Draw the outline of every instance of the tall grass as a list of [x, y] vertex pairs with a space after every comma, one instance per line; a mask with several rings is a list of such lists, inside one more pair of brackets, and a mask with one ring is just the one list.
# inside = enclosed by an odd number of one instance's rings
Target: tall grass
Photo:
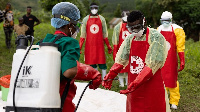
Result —
[[[187, 42], [186, 40], [185, 59], [186, 64], [184, 70], [180, 72], [179, 73], [178, 79], [180, 84], [180, 89], [181, 97], [178, 108], [177, 112], [200, 112], [200, 61], [200, 42], [193, 42], [192, 40], [188, 40]], [[15, 39], [13, 35], [12, 42], [12, 47], [11, 49], [7, 49], [5, 43], [5, 37], [2, 26], [2, 22], [0, 25], [0, 73], [0, 77], [11, 73], [12, 59], [13, 55], [15, 52], [15, 45], [14, 43]], [[41, 23], [41, 24], [35, 27], [35, 37], [35, 43], [41, 39], [44, 38], [47, 33], [54, 33], [55, 29], [49, 24], [51, 23]], [[107, 73], [109, 70], [114, 62], [112, 58], [112, 54], [108, 54], [107, 46], [105, 45], [106, 58], [107, 62]], [[121, 88], [122, 89], [126, 89], [126, 87], [123, 88], [119, 87], [119, 83], [118, 81], [114, 81], [113, 85], [111, 90], [114, 91], [119, 92]], [[84, 47], [83, 45], [82, 53], [79, 61], [83, 63], [84, 63]], [[109, 41], [112, 46], [111, 39], [113, 30], [112, 29], [108, 29], [109, 35]], [[78, 42], [79, 41], [80, 33], [79, 33], [77, 37]], [[99, 87], [103, 88], [102, 86]]]

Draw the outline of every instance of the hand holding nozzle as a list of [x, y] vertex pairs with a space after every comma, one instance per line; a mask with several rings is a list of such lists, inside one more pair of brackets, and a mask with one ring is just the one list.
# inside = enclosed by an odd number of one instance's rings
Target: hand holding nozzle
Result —
[[118, 74], [123, 68], [123, 65], [121, 65], [117, 63], [115, 63], [111, 68], [109, 72], [104, 78], [102, 83], [102, 87], [103, 86], [107, 89], [111, 89], [112, 83], [113, 80], [117, 80], [115, 78]]

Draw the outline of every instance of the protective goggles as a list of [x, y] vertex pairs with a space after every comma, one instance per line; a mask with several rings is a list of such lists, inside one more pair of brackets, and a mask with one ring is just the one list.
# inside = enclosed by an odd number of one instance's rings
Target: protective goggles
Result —
[[78, 21], [75, 21], [65, 16], [57, 14], [54, 14], [54, 18], [58, 18], [68, 21], [73, 24], [77, 31], [79, 32], [80, 28], [80, 27], [82, 23]]
[[132, 26], [128, 26], [128, 25], [127, 23], [126, 27], [130, 33], [137, 33], [144, 28], [143, 24], [139, 24]]
[[161, 24], [165, 23], [169, 23], [172, 22], [172, 19], [168, 18], [164, 19], [160, 19]]

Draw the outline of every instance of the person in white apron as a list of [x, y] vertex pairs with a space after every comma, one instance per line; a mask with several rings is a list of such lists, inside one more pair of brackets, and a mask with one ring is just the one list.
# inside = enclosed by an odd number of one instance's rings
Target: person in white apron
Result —
[[147, 27], [146, 24], [144, 15], [139, 11], [132, 11], [127, 19], [127, 28], [131, 34], [124, 40], [117, 53], [114, 64], [111, 68], [109, 72], [104, 78], [102, 85], [107, 89], [111, 89], [113, 79], [117, 76], [120, 71], [129, 63], [128, 80], [128, 85], [127, 90], [121, 90], [120, 93], [123, 94], [127, 94], [126, 112], [171, 112], [169, 105], [167, 93], [166, 93], [163, 81], [161, 74], [161, 69], [165, 62], [167, 56], [166, 41], [162, 34], [161, 34], [156, 30], [152, 28]]
[[[170, 100], [171, 108], [173, 109], [177, 109], [178, 103], [180, 98], [179, 87], [179, 82], [177, 81], [178, 77], [178, 71], [181, 71], [184, 69], [185, 63], [184, 53], [185, 45], [185, 33], [182, 27], [181, 27], [176, 24], [172, 24], [172, 15], [170, 12], [166, 11], [162, 13], [161, 18], [161, 24], [158, 28], [158, 30], [165, 38], [168, 44], [167, 43], [168, 49], [168, 55], [165, 64], [161, 70], [163, 79], [167, 90], [170, 92]], [[180, 69], [178, 70], [178, 66], [177, 51], [180, 61]]]
[[85, 64], [91, 65], [93, 68], [97, 69], [97, 63], [99, 67], [101, 70], [102, 68], [102, 79], [106, 74], [106, 70], [107, 68], [106, 63], [106, 59], [104, 47], [104, 42], [105, 42], [108, 48], [108, 53], [110, 54], [112, 53], [112, 49], [109, 43], [108, 38], [108, 34], [107, 27], [106, 23], [105, 18], [97, 13], [98, 11], [99, 6], [95, 3], [91, 3], [90, 7], [91, 11], [90, 15], [88, 15], [84, 18], [82, 22], [83, 22], [81, 29], [81, 34], [79, 43], [80, 47], [80, 51], [82, 48], [82, 46], [85, 40], [86, 40], [85, 46], [84, 57]]
[[[128, 11], [123, 11], [121, 15], [122, 15], [122, 22], [118, 23], [114, 28], [112, 39], [113, 47], [113, 59], [115, 62], [115, 58], [117, 53], [119, 49], [119, 48], [126, 37], [129, 37], [127, 36], [131, 34], [130, 33], [126, 27], [127, 23], [127, 18], [130, 12]], [[124, 87], [124, 79], [126, 80], [125, 85], [127, 85], [128, 79], [128, 74], [127, 69], [128, 71], [128, 65], [126, 68], [121, 71], [118, 75], [120, 84], [119, 87]]]

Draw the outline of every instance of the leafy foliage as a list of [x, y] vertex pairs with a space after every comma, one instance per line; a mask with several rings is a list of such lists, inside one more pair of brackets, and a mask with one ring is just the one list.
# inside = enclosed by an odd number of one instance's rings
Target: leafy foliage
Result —
[[128, 11], [133, 10], [135, 9], [135, 5], [134, 1], [136, 0], [98, 0], [101, 1], [99, 2], [103, 4], [106, 3], [107, 5], [107, 6], [104, 11], [110, 13], [112, 13], [113, 15], [113, 13], [116, 9], [117, 5], [120, 4], [121, 10], [130, 10]]
[[4, 10], [6, 6], [7, 3], [10, 3], [11, 0], [0, 0], [1, 5], [0, 6], [0, 10]]
[[173, 9], [174, 17], [175, 20], [179, 20], [176, 22], [184, 26], [184, 28], [188, 37], [186, 38], [192, 38], [196, 41], [199, 40], [200, 24], [196, 24], [196, 22], [200, 22], [199, 19], [200, 21], [200, 1], [192, 0], [181, 0], [180, 2], [179, 0], [177, 7]]
[[38, 5], [38, 1], [40, 0], [11, 0], [11, 3], [13, 10], [17, 10], [21, 12], [26, 13], [26, 10], [27, 6], [31, 6], [32, 8], [33, 13], [35, 11], [37, 11], [43, 9]]
[[160, 11], [159, 7], [161, 7], [153, 0], [135, 0], [136, 8], [138, 10], [142, 11], [144, 13], [145, 17], [146, 21], [147, 19], [147, 24], [149, 24], [149, 25], [154, 27], [155, 29], [159, 24], [160, 17], [163, 11], [162, 8]]
[[39, 2], [42, 8], [43, 8], [47, 11], [51, 11], [54, 5], [61, 2], [70, 2], [76, 5], [79, 9], [81, 13], [81, 17], [84, 17], [86, 15], [86, 11], [84, 6], [81, 0], [40, 0]]
[[90, 4], [93, 2], [99, 5], [98, 13], [101, 14], [107, 6], [107, 4], [101, 4], [99, 1], [95, 0], [82, 0], [86, 10], [87, 14], [90, 14], [91, 10], [90, 12]]
[[160, 17], [163, 11], [170, 11], [173, 15], [173, 19], [176, 24], [178, 24], [183, 27], [187, 35], [187, 38], [192, 38], [195, 40], [199, 40], [198, 37], [200, 30], [200, 25], [197, 25], [196, 22], [199, 22], [200, 18], [200, 1], [192, 0], [152, 0], [135, 0], [136, 9], [139, 10], [141, 10], [144, 14], [146, 18], [149, 25], [155, 27], [153, 28], [157, 28], [159, 26], [160, 22]]
[[119, 17], [120, 19], [121, 15], [121, 11], [122, 13], [121, 8], [119, 3], [114, 13], [115, 18], [116, 17]]

